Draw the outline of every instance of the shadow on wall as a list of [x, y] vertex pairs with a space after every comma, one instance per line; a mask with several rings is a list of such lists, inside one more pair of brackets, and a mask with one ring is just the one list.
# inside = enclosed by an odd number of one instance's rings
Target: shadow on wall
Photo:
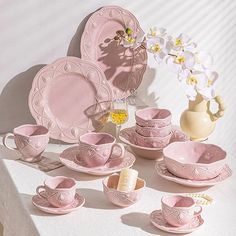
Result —
[[23, 72], [17, 75], [9, 81], [2, 91], [0, 98], [0, 112], [1, 110], [0, 121], [1, 126], [0, 129], [0, 133], [8, 132], [10, 130], [22, 124], [35, 123], [33, 118], [30, 113], [28, 106], [28, 97], [32, 84], [34, 78], [37, 73], [44, 65], [36, 65]]
[[80, 48], [81, 38], [86, 24], [91, 15], [95, 12], [99, 10], [98, 8], [97, 10], [93, 12], [86, 16], [83, 20], [79, 25], [76, 32], [71, 41], [68, 48], [67, 55], [68, 56], [72, 56], [81, 58], [81, 53]]

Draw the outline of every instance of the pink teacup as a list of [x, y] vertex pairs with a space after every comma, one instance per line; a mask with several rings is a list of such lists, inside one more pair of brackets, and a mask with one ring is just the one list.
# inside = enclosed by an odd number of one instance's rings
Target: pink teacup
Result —
[[21, 153], [23, 161], [33, 162], [38, 161], [41, 159], [41, 155], [45, 149], [48, 143], [49, 139], [49, 131], [46, 127], [39, 125], [35, 125], [27, 124], [14, 128], [13, 133], [8, 133], [4, 136], [3, 141], [3, 145], [9, 149], [14, 150], [15, 150], [15, 148], [13, 148], [7, 145], [6, 141], [8, 137], [13, 136], [16, 147], [16, 150], [17, 150]]
[[76, 182], [73, 178], [69, 178], [62, 176], [58, 176], [44, 181], [44, 185], [40, 186], [38, 186], [36, 190], [37, 194], [43, 198], [44, 198], [52, 205], [56, 207], [64, 207], [71, 204], [74, 200], [76, 192]]
[[107, 162], [109, 158], [113, 158], [114, 151], [117, 151], [114, 149], [118, 149], [118, 155], [115, 157], [119, 156], [120, 158], [124, 156], [124, 154], [125, 150], [123, 145], [121, 144], [116, 143], [116, 139], [111, 135], [106, 133], [87, 133], [79, 137], [81, 138], [80, 139], [79, 148], [79, 153], [77, 156], [77, 160], [83, 165], [89, 167], [94, 167], [103, 165]]
[[[174, 195], [172, 196], [164, 196], [161, 201], [162, 203], [162, 213], [164, 218], [170, 225], [179, 227], [188, 224], [193, 218], [194, 217], [198, 215], [202, 212], [202, 207], [198, 205], [196, 205], [194, 199], [190, 197], [178, 195]], [[198, 207], [198, 211], [194, 211], [197, 209]]]
[[172, 116], [170, 111], [166, 109], [160, 109], [153, 107], [146, 107], [148, 108], [141, 109], [136, 111], [135, 115], [136, 123], [141, 126], [150, 127], [157, 127], [159, 128], [164, 127], [168, 125], [170, 125]]

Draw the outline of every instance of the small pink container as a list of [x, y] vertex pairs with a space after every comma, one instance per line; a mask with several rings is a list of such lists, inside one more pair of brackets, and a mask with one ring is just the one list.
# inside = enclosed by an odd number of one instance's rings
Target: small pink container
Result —
[[136, 142], [137, 144], [143, 147], [158, 148], [162, 148], [166, 147], [169, 143], [172, 135], [171, 132], [166, 136], [164, 137], [147, 137], [143, 136], [136, 132], [135, 131], [135, 136]]
[[167, 126], [171, 124], [171, 120], [172, 116], [170, 111], [166, 109], [160, 109], [152, 107], [148, 107], [148, 108], [141, 109], [137, 111], [136, 111], [135, 115], [136, 123], [141, 126], [150, 127], [155, 127], [159, 128]]
[[137, 124], [136, 125], [136, 132], [141, 135], [147, 137], [164, 137], [169, 135], [171, 131], [172, 128], [171, 125], [165, 126], [160, 128], [156, 127], [149, 127], [141, 126]]
[[185, 142], [174, 142], [170, 144], [165, 148], [163, 149], [164, 161], [167, 168], [171, 173], [181, 178], [193, 180], [205, 180], [214, 178], [220, 174], [222, 170], [226, 163], [226, 152], [216, 145], [196, 142], [190, 141]]
[[114, 204], [115, 205], [122, 207], [127, 207], [132, 205], [136, 203], [141, 198], [143, 190], [146, 185], [146, 183], [143, 179], [139, 178], [138, 177], [135, 189], [135, 190], [127, 192], [117, 190], [118, 183], [119, 179], [119, 175], [118, 174], [114, 174], [108, 177], [103, 180], [103, 187], [104, 193], [108, 200]]

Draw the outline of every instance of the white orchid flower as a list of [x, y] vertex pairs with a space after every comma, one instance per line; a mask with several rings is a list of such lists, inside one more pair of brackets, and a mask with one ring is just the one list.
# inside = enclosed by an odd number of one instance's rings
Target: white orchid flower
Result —
[[201, 70], [210, 69], [212, 67], [213, 63], [213, 58], [209, 53], [202, 51], [195, 53], [195, 60], [196, 62], [195, 67], [197, 70]]
[[147, 33], [146, 37], [149, 38], [153, 38], [158, 37], [163, 38], [165, 37], [167, 33], [166, 34], [166, 29], [164, 28], [159, 28], [155, 26], [149, 29], [151, 30]]
[[214, 83], [218, 77], [218, 75], [216, 72], [208, 71], [195, 71], [193, 72], [187, 69], [181, 71], [178, 75], [179, 80], [181, 81], [183, 86], [184, 86], [185, 92], [189, 100], [195, 100], [197, 93], [201, 94], [202, 95], [204, 99], [209, 100], [215, 97]]
[[172, 49], [176, 51], [191, 51], [196, 48], [197, 44], [191, 41], [191, 39], [188, 35], [184, 34], [180, 34], [177, 38], [172, 38], [171, 42], [172, 46]]
[[165, 57], [168, 53], [169, 51], [167, 47], [166, 48], [166, 43], [164, 39], [159, 37], [154, 37], [156, 38], [148, 38], [146, 41], [147, 50], [151, 53], [154, 54], [154, 57], [157, 62], [158, 63], [162, 62]]
[[143, 32], [139, 32], [136, 36], [130, 35], [125, 35], [125, 37], [121, 40], [120, 44], [125, 47], [130, 47], [135, 49], [141, 45], [144, 39], [144, 34]]
[[195, 63], [195, 58], [193, 53], [188, 51], [178, 53], [176, 56], [169, 55], [171, 56], [168, 56], [166, 62], [168, 66], [173, 72], [178, 73], [185, 69], [192, 69]]

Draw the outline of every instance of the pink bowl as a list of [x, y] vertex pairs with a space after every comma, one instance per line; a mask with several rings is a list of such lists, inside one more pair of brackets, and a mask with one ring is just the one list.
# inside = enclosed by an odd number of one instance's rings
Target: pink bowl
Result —
[[127, 207], [132, 205], [137, 202], [141, 198], [143, 190], [146, 184], [146, 183], [143, 179], [139, 178], [138, 177], [135, 189], [135, 190], [127, 192], [117, 190], [117, 187], [119, 179], [119, 175], [118, 174], [114, 174], [108, 177], [103, 180], [103, 187], [104, 193], [108, 200], [111, 202], [115, 205], [122, 207]]
[[171, 124], [167, 126], [159, 128], [157, 127], [149, 127], [141, 126], [137, 124], [136, 125], [136, 132], [141, 135], [147, 137], [164, 137], [169, 135], [171, 131], [172, 126], [171, 125]]
[[145, 147], [158, 148], [162, 148], [166, 147], [169, 143], [172, 135], [171, 132], [166, 136], [164, 137], [146, 137], [141, 135], [135, 131], [134, 136], [135, 134], [136, 143], [141, 146]]
[[226, 160], [226, 152], [219, 147], [215, 145], [211, 144], [207, 144], [190, 141], [185, 142], [176, 142], [172, 143], [163, 149], [164, 161], [167, 168], [171, 173], [179, 177], [192, 180], [205, 180], [214, 178], [220, 174], [223, 167], [224, 167]]
[[170, 125], [171, 121], [171, 113], [169, 110], [165, 109], [160, 109], [152, 107], [148, 107], [148, 108], [141, 109], [135, 112], [135, 118], [138, 125], [148, 127], [157, 127], [159, 128]]

